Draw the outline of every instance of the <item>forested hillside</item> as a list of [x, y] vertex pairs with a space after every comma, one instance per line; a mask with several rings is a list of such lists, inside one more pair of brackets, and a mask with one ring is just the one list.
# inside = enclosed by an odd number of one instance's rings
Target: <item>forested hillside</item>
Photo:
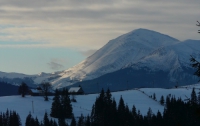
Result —
[[12, 85], [8, 83], [4, 82], [0, 82], [0, 96], [4, 96], [17, 95], [18, 93], [18, 86]]

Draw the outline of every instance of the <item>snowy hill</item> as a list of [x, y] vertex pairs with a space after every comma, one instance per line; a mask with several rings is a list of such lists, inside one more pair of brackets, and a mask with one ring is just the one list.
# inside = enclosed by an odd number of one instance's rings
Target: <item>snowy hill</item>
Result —
[[162, 34], [157, 32], [145, 29], [137, 29], [135, 30], [120, 36], [114, 39], [109, 41], [108, 43], [82, 62], [71, 68], [66, 70], [54, 73], [43, 73], [36, 75], [8, 74], [4, 74], [0, 73], [0, 82], [3, 78], [3, 80], [11, 81], [8, 83], [24, 81], [31, 85], [38, 84], [45, 80], [51, 82], [54, 88], [60, 88], [68, 86], [75, 86], [80, 85], [83, 87], [84, 91], [89, 93], [94, 92], [98, 92], [102, 88], [109, 88], [114, 91], [115, 90], [123, 90], [128, 88], [139, 87], [172, 87], [176, 84], [185, 85], [197, 82], [199, 80], [193, 75], [194, 69], [190, 65], [190, 55], [195, 56], [199, 61], [200, 57], [200, 50], [197, 48], [200, 47], [200, 40], [192, 40], [180, 41], [167, 35]]
[[[156, 114], [158, 110], [162, 113], [164, 109], [164, 106], [160, 105], [158, 101], [162, 95], [166, 98], [167, 95], [175, 96], [177, 98], [181, 97], [183, 100], [186, 99], [186, 95], [189, 98], [192, 91], [192, 87], [188, 86], [187, 88], [183, 87], [175, 89], [171, 89], [151, 88], [145, 88], [129, 90], [127, 91], [113, 92], [112, 95], [115, 99], [117, 103], [118, 103], [121, 96], [123, 97], [124, 101], [129, 107], [129, 109], [132, 109], [133, 105], [135, 105], [136, 109], [140, 111], [142, 115], [146, 115], [149, 108], [149, 106], [152, 110], [152, 112]], [[5, 97], [0, 97], [0, 101], [1, 105], [0, 110], [1, 112], [5, 112], [7, 109], [12, 110], [16, 110], [16, 112], [20, 115], [22, 122], [23, 126], [24, 126], [27, 115], [28, 115], [30, 111], [34, 118], [36, 115], [40, 122], [43, 118], [45, 111], [49, 114], [51, 109], [52, 99], [53, 97], [50, 98], [50, 101], [44, 101], [44, 97], [34, 96], [25, 96], [27, 97], [23, 98], [20, 96], [3, 96]], [[75, 116], [76, 117], [80, 117], [81, 113], [85, 116], [86, 116], [91, 113], [91, 109], [93, 104], [94, 104], [96, 97], [100, 94], [91, 94], [87, 95], [77, 95], [76, 98], [77, 102], [76, 103], [72, 103], [73, 108], [73, 112]], [[150, 96], [154, 94], [155, 92], [157, 100], [157, 101], [156, 101], [149, 97]], [[198, 93], [199, 89], [196, 89], [196, 93]], [[32, 101], [33, 103], [34, 110], [32, 107]], [[198, 85], [195, 85], [198, 87], [199, 83]]]
[[54, 86], [61, 86], [59, 85], [66, 86], [70, 85], [72, 84], [68, 82], [78, 81], [89, 80], [102, 76], [102, 75], [116, 71], [131, 63], [136, 63], [143, 57], [149, 54], [159, 47], [161, 47], [173, 44], [179, 43], [179, 41], [178, 40], [173, 38], [166, 35], [160, 34], [160, 33], [144, 29], [138, 29], [123, 35], [117, 38], [110, 41], [103, 47], [89, 57], [84, 61], [77, 65], [72, 68], [69, 69], [60, 74], [62, 77], [59, 78], [54, 81], [53, 82]]
[[61, 77], [52, 81], [52, 82], [55, 87], [63, 87], [72, 85], [75, 86], [81, 85], [86, 92], [98, 92], [99, 89], [108, 87], [112, 90], [123, 90], [128, 88], [139, 87], [174, 87], [177, 83], [180, 85], [185, 85], [197, 82], [198, 79], [193, 75], [194, 70], [190, 65], [190, 54], [200, 60], [200, 50], [197, 48], [200, 47], [200, 40], [187, 40], [182, 42], [169, 36], [153, 31], [148, 30], [144, 29], [138, 29], [131, 32], [118, 37], [110, 41], [103, 47], [89, 57], [84, 61], [77, 65], [67, 70], [60, 74]]

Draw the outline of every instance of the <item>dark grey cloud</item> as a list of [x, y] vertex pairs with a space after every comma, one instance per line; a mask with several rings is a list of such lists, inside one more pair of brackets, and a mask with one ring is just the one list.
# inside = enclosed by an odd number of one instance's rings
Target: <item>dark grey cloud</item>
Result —
[[[36, 27], [39, 29], [20, 29], [25, 32], [19, 33], [19, 27], [15, 33], [16, 27], [10, 30], [5, 32], [6, 33], [12, 32], [11, 40], [17, 37], [18, 39], [40, 41], [45, 38], [46, 39], [55, 45], [66, 46], [72, 45], [81, 47], [85, 46], [87, 47], [92, 46], [88, 49], [99, 48], [112, 39], [120, 35], [138, 28], [145, 28], [164, 33], [181, 40], [188, 39], [198, 39], [199, 36], [196, 32], [196, 25], [195, 27], [196, 20], [200, 20], [199, 16], [200, 10], [199, 8], [200, 2], [199, 0], [152, 0], [151, 1], [145, 0], [135, 1], [137, 0], [95, 0], [97, 1], [89, 0], [73, 0], [69, 1], [63, 0], [23, 0], [11, 0], [7, 1], [0, 1], [0, 12], [1, 24], [10, 25], [26, 25], [32, 27]], [[25, 34], [24, 36], [18, 37], [20, 34]], [[4, 40], [3, 36], [0, 38]]]
[[61, 70], [65, 67], [63, 65], [56, 62], [50, 61], [52, 62], [47, 63], [50, 68], [50, 69], [55, 70]]

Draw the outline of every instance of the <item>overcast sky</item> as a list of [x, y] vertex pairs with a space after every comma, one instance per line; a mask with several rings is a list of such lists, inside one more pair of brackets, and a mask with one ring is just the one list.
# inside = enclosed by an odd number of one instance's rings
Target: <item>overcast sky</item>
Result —
[[107, 43], [110, 40], [138, 28], [145, 28], [166, 34], [180, 40], [191, 39], [200, 39], [200, 35], [197, 34], [198, 28], [195, 21], [200, 20], [200, 0], [118, 0], [41, 0], [0, 0], [0, 71], [7, 72], [17, 72], [29, 74], [36, 74], [40, 72], [50, 72], [63, 70], [72, 67], [80, 62]]

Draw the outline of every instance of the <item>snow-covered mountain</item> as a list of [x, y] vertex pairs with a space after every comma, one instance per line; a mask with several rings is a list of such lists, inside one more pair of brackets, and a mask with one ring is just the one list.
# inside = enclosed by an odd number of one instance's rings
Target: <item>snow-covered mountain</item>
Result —
[[84, 61], [77, 65], [67, 70], [60, 74], [62, 76], [54, 81], [53, 80], [53, 84], [57, 86], [58, 86], [62, 85], [67, 86], [71, 84], [67, 82], [90, 80], [101, 76], [105, 74], [113, 72], [119, 70], [127, 65], [132, 63], [136, 63], [143, 57], [150, 54], [152, 52], [158, 48], [169, 45], [179, 43], [179, 41], [178, 40], [173, 38], [166, 35], [160, 34], [160, 33], [144, 29], [138, 29], [123, 35], [117, 38], [110, 41], [103, 47], [89, 57]]
[[[43, 81], [49, 81], [53, 84], [54, 88], [60, 88], [68, 86], [77, 85], [81, 85], [88, 92], [94, 92], [99, 90], [99, 88], [106, 88], [108, 87], [114, 90], [119, 90], [127, 88], [138, 87], [171, 87], [178, 83], [180, 85], [184, 85], [193, 83], [197, 82], [197, 78], [193, 75], [194, 69], [191, 68], [190, 63], [190, 54], [200, 60], [200, 50], [197, 48], [200, 47], [200, 41], [196, 40], [192, 40], [180, 41], [167, 35], [162, 34], [157, 32], [145, 29], [138, 29], [125, 34], [120, 36], [115, 39], [111, 40], [104, 46], [89, 57], [77, 65], [67, 70], [55, 73], [48, 74], [46, 73], [35, 75], [28, 76], [29, 79], [33, 80], [33, 83], [37, 84]], [[20, 74], [21, 78], [26, 78], [26, 76], [21, 75]], [[1, 79], [1, 73], [0, 76]]]
[[[193, 70], [190, 65], [190, 55], [194, 56], [200, 60], [200, 50], [197, 48], [200, 47], [200, 41], [194, 40], [188, 40], [182, 42], [176, 39], [166, 35], [153, 31], [145, 29], [138, 29], [118, 37], [110, 41], [104, 46], [84, 61], [77, 65], [71, 68], [60, 73], [60, 77], [52, 82], [55, 87], [63, 87], [71, 85], [75, 83], [82, 85], [89, 90], [96, 90], [98, 86], [106, 88], [107, 87], [115, 87], [119, 86], [118, 90], [123, 88], [127, 88], [125, 83], [129, 82], [130, 87], [134, 87], [132, 83], [136, 80], [135, 85], [136, 87], [142, 86], [149, 87], [153, 85], [149, 83], [156, 83], [151, 81], [157, 80], [157, 77], [162, 80], [163, 80], [165, 84], [157, 84], [162, 82], [161, 81], [154, 85], [158, 87], [169, 87], [174, 86], [177, 82], [179, 85], [183, 85], [196, 82], [197, 78], [193, 74]], [[144, 76], [152, 76], [150, 78]], [[132, 70], [132, 75], [130, 72]], [[143, 81], [146, 79], [146, 82]], [[129, 75], [127, 72], [129, 71]], [[165, 83], [169, 83], [168, 85]]]

